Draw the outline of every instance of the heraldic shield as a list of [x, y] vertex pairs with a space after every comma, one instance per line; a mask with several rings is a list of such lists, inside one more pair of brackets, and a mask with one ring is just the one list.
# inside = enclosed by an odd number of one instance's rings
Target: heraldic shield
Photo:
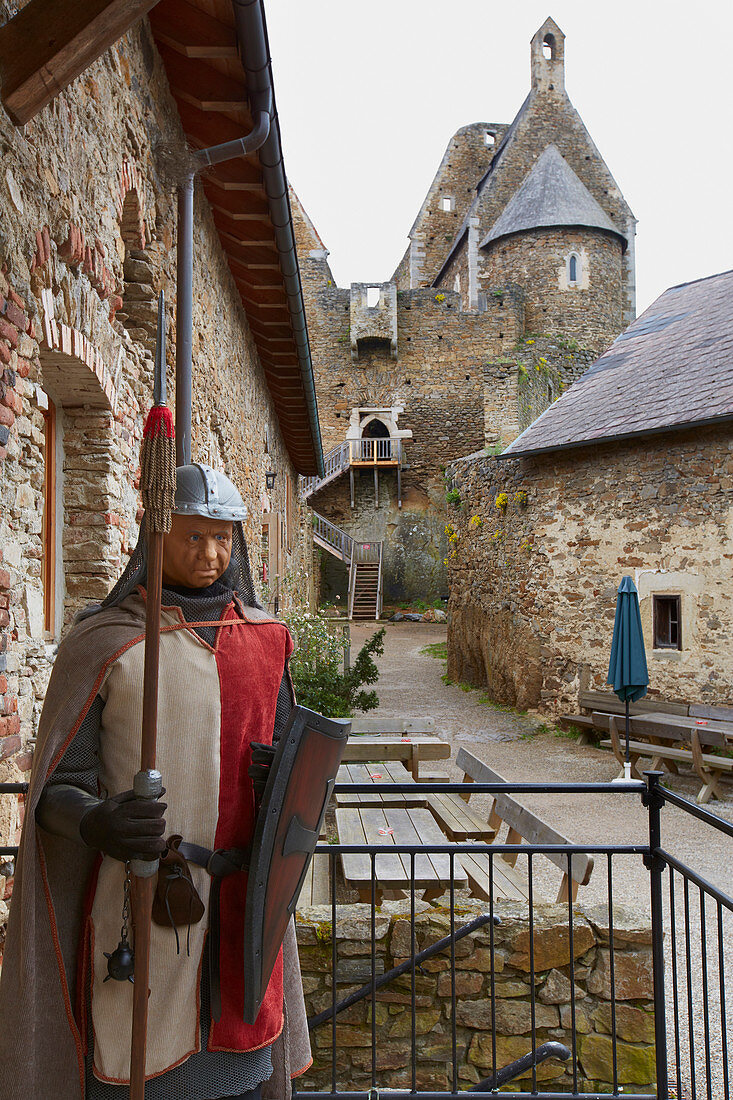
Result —
[[255, 1023], [290, 917], [295, 909], [301, 888], [318, 839], [341, 759], [351, 728], [350, 721], [331, 719], [297, 705], [293, 710], [287, 728], [281, 735], [266, 785], [253, 839], [245, 911], [244, 950], [244, 1022]]

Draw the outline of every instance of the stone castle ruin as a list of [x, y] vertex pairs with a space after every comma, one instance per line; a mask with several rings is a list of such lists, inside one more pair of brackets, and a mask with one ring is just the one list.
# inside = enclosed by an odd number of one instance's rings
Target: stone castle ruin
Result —
[[[348, 557], [343, 536], [370, 547], [382, 543], [381, 591], [386, 598], [436, 598], [447, 593], [446, 564], [448, 553], [445, 468], [452, 460], [476, 451], [499, 451], [544, 410], [604, 351], [635, 316], [634, 234], [636, 220], [564, 88], [564, 33], [549, 18], [531, 39], [531, 87], [512, 123], [477, 123], [463, 127], [452, 137], [410, 232], [408, 249], [390, 280], [377, 285], [354, 283], [347, 289], [335, 286], [324, 244], [296, 197], [291, 195], [313, 357], [326, 463], [326, 477], [305, 482], [305, 497], [316, 513], [316, 544], [322, 548], [322, 595], [346, 597]], [[353, 614], [374, 617], [375, 606], [367, 585], [360, 598], [357, 575]]]

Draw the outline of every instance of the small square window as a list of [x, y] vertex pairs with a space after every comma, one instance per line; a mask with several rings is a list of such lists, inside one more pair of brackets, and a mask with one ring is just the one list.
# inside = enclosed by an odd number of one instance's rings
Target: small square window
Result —
[[452, 212], [454, 208], [454, 204], [452, 196], [443, 196], [440, 200], [440, 207], [442, 211], [447, 212]]
[[681, 650], [681, 599], [679, 595], [653, 595], [653, 617], [654, 649], [668, 649]]

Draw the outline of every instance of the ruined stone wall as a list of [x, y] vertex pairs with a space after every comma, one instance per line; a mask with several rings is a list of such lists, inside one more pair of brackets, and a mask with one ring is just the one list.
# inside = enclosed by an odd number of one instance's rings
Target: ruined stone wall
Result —
[[361, 540], [386, 538], [386, 595], [437, 598], [447, 590], [443, 565], [445, 501], [444, 467], [449, 461], [484, 446], [484, 413], [485, 363], [505, 346], [512, 347], [520, 334], [521, 305], [512, 294], [490, 299], [490, 307], [482, 314], [462, 312], [459, 294], [426, 290], [399, 292], [397, 300], [397, 360], [392, 359], [388, 343], [360, 345], [358, 360], [352, 360], [349, 327], [350, 292], [330, 285], [325, 262], [306, 259], [302, 265], [322, 433], [326, 452], [345, 440], [352, 408], [403, 406], [397, 425], [413, 433], [403, 444], [406, 466], [402, 472], [402, 509], [398, 507], [396, 474], [380, 474], [379, 505], [375, 501], [372, 473], [356, 473], [357, 507], [351, 510], [348, 472], [310, 500], [313, 508]]
[[595, 350], [580, 346], [574, 338], [557, 335], [528, 335], [521, 338], [507, 353], [488, 360], [485, 366], [484, 407], [486, 444], [489, 449], [501, 450], [532, 422], [587, 370], [596, 357]]
[[[480, 241], [484, 238], [531, 169], [538, 155], [547, 145], [554, 143], [563, 157], [621, 232], [628, 235], [633, 246], [634, 219], [621, 192], [591, 139], [580, 116], [562, 87], [546, 88], [532, 91], [511, 138], [490, 176], [489, 182], [481, 192], [474, 211], [480, 220]], [[621, 329], [634, 319], [634, 255], [632, 246], [622, 258], [623, 314]], [[443, 289], [452, 287], [455, 272], [452, 266], [439, 280]], [[484, 275], [489, 262], [484, 252], [479, 251], [480, 275]]]
[[[448, 470], [460, 494], [461, 506], [452, 510], [451, 522], [458, 535], [452, 542], [448, 672], [451, 678], [486, 685], [493, 699], [511, 705], [560, 713], [577, 706], [578, 690], [605, 688], [618, 584], [625, 573], [633, 577], [638, 587], [650, 678], [649, 696], [714, 704], [730, 704], [730, 644], [733, 633], [733, 438], [727, 429], [711, 429], [663, 434], [642, 441], [604, 445], [515, 460], [480, 457], [453, 464]], [[681, 596], [682, 650], [653, 649], [652, 597], [655, 593]]]
[[[476, 186], [488, 167], [507, 127], [505, 123], [485, 123], [479, 122], [460, 128], [451, 139], [411, 231], [412, 246], [408, 248], [394, 275], [399, 291], [416, 287], [428, 287], [432, 284], [474, 198]], [[443, 209], [443, 199], [451, 199], [450, 210]]]
[[[605, 351], [623, 328], [621, 274], [622, 257], [621, 242], [609, 234], [581, 229], [554, 228], [532, 230], [497, 241], [491, 245], [482, 275], [486, 287], [501, 287], [512, 281], [524, 287], [525, 325], [528, 333], [566, 332], [599, 355]], [[569, 257], [572, 253], [576, 256], [578, 282], [570, 285], [568, 277]]]
[[[182, 132], [159, 59], [144, 21], [109, 51], [23, 129], [16, 129], [0, 109], [0, 450], [0, 755], [7, 780], [27, 771], [33, 737], [60, 632], [83, 603], [105, 597], [137, 539], [140, 506], [136, 483], [142, 422], [151, 401], [156, 297], [163, 286], [167, 301], [169, 395], [174, 396], [175, 186], [167, 171], [166, 148], [182, 146]], [[286, 474], [297, 485], [239, 297], [221, 250], [207, 203], [199, 191], [195, 206], [193, 356], [193, 457], [225, 469], [236, 482], [250, 510], [245, 525], [255, 572], [260, 570], [260, 517], [263, 511], [286, 511]], [[294, 492], [287, 567], [306, 591], [311, 570], [307, 513]], [[45, 563], [50, 545], [56, 550], [55, 615], [45, 623]], [[47, 487], [47, 422], [56, 406], [55, 487]], [[50, 501], [55, 502], [55, 528], [50, 540], [43, 537]], [[265, 496], [265, 469], [280, 472], [272, 494]], [[16, 811], [2, 836], [8, 844], [18, 818]]]
[[[573, 1047], [570, 973], [575, 981], [575, 1027], [580, 1091], [609, 1091], [612, 1080], [612, 1018], [608, 907], [586, 912], [576, 905], [573, 926], [573, 960], [569, 950], [567, 906], [536, 904], [533, 935], [536, 1044], [557, 1040]], [[459, 1088], [478, 1083], [492, 1072], [494, 1030], [497, 1069], [524, 1055], [532, 1048], [532, 977], [529, 959], [530, 932], [525, 909], [519, 903], [496, 901], [494, 908], [501, 921], [491, 933], [487, 926], [455, 944], [456, 1039]], [[645, 917], [614, 909], [613, 937], [618, 1083], [628, 1091], [655, 1093], [654, 1020], [652, 994], [651, 930]], [[416, 1084], [420, 1090], [450, 1090], [452, 1078], [452, 984], [448, 951], [422, 963], [415, 974], [416, 1046]], [[376, 1085], [381, 1088], [412, 1088], [411, 1026], [412, 977], [409, 971], [376, 992]], [[297, 932], [308, 1016], [331, 1007], [332, 919], [330, 906], [297, 911]], [[371, 1088], [372, 1052], [371, 1000], [370, 996], [336, 1016], [336, 1084], [345, 1089]], [[370, 981], [372, 940], [370, 907], [366, 905], [339, 906], [335, 932], [337, 951], [337, 1000]], [[413, 946], [409, 900], [377, 908], [374, 935], [378, 976], [411, 956]], [[312, 1032], [314, 1065], [301, 1080], [305, 1089], [330, 1089], [333, 1033], [330, 1020]], [[451, 932], [449, 910], [416, 902], [415, 951], [420, 951]], [[537, 1068], [539, 1087], [561, 1092], [572, 1088], [573, 1063], [551, 1059]], [[456, 928], [485, 911], [485, 902], [456, 901]], [[513, 1086], [528, 1088], [531, 1070]]]

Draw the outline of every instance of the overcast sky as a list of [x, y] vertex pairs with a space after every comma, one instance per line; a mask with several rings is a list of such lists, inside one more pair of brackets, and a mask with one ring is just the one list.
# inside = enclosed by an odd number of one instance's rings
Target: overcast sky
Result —
[[550, 14], [566, 35], [566, 89], [637, 218], [638, 310], [642, 311], [666, 287], [732, 268], [733, 135], [730, 87], [733, 5], [729, 0], [700, 0], [695, 4], [655, 0], [617, 0], [611, 5], [581, 0], [520, 0], [503, 4], [475, 0], [265, 0], [287, 174], [326, 245], [337, 284], [388, 280], [407, 246], [407, 235], [453, 132], [471, 122], [511, 122], [531, 85], [529, 39]]

